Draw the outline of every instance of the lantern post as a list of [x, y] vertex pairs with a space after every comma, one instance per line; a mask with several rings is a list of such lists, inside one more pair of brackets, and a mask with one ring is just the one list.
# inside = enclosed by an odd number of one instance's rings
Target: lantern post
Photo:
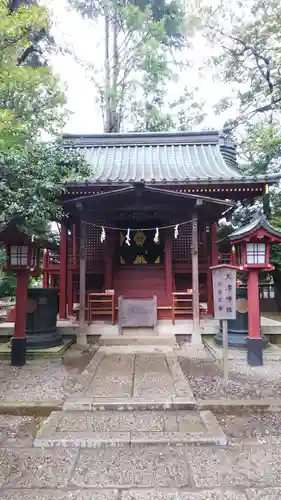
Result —
[[26, 359], [26, 314], [27, 310], [28, 282], [30, 273], [39, 269], [40, 261], [39, 254], [40, 250], [35, 245], [33, 241], [23, 236], [18, 242], [16, 237], [15, 239], [16, 243], [7, 244], [7, 257], [8, 255], [7, 267], [16, 273], [16, 303], [15, 320], [14, 335], [11, 342], [11, 366], [24, 366]]
[[263, 365], [263, 348], [266, 342], [261, 335], [260, 324], [259, 284], [259, 275], [260, 271], [267, 272], [274, 270], [274, 266], [270, 265], [270, 245], [281, 243], [281, 231], [270, 225], [264, 214], [260, 214], [248, 224], [238, 229], [229, 236], [231, 244], [235, 245], [236, 249], [237, 263], [241, 271], [247, 272], [248, 306], [248, 336], [247, 340], [248, 364], [252, 366], [259, 366]]

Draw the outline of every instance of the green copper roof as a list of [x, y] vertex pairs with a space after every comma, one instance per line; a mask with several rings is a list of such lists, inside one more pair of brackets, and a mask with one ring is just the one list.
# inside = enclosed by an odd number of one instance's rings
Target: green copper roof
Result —
[[224, 141], [224, 137], [217, 132], [207, 132], [189, 133], [185, 132], [173, 133], [138, 133], [87, 135], [69, 135], [64, 137], [67, 147], [74, 147], [80, 150], [92, 167], [92, 174], [88, 180], [89, 182], [100, 183], [110, 182], [115, 183], [144, 182], [148, 183], [203, 182], [210, 182], [215, 181], [220, 182], [247, 181], [251, 179], [262, 182], [266, 178], [245, 178], [237, 169], [235, 146]]
[[242, 226], [229, 235], [230, 243], [234, 243], [244, 237], [248, 236], [256, 230], [262, 228], [269, 233], [281, 239], [281, 231], [270, 224], [264, 214], [259, 214], [251, 221], [243, 226]]

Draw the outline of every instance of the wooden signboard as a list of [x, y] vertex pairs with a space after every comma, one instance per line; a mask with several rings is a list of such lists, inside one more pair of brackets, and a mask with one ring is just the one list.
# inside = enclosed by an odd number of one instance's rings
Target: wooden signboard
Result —
[[157, 298], [155, 295], [153, 298], [141, 299], [127, 299], [119, 296], [119, 308], [118, 319], [120, 332], [122, 335], [122, 329], [125, 327], [152, 327], [156, 330], [157, 320]]
[[214, 315], [216, 319], [223, 320], [230, 320], [236, 318], [236, 269], [233, 267], [228, 267], [223, 267], [212, 268], [213, 278], [213, 286], [214, 308]]
[[222, 320], [223, 340], [223, 366], [224, 382], [227, 383], [228, 379], [228, 327], [227, 320], [232, 320], [236, 318], [236, 275], [237, 269], [235, 266], [224, 264], [211, 267], [212, 271], [213, 285], [214, 311], [214, 315], [216, 319]]

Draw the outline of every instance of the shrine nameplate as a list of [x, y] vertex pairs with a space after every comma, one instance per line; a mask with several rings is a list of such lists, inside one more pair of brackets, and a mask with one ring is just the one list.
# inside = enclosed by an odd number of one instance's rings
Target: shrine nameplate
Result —
[[118, 319], [120, 332], [122, 333], [122, 329], [125, 327], [152, 327], [156, 328], [157, 322], [157, 297], [155, 296], [150, 299], [127, 299], [119, 296], [119, 308]]

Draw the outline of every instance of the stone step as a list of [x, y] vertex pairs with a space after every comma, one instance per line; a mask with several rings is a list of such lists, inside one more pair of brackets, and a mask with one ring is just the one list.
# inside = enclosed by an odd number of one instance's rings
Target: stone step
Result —
[[105, 411], [64, 411], [52, 412], [39, 431], [34, 442], [35, 447], [52, 448], [50, 447], [92, 448], [102, 446], [119, 446], [131, 444], [161, 444], [165, 443], [174, 444], [184, 443], [226, 445], [227, 440], [215, 417], [211, 411], [162, 410], [144, 411], [135, 410], [127, 411], [103, 410]]
[[141, 335], [140, 333], [137, 335], [129, 335], [124, 332], [124, 334], [119, 336], [113, 335], [102, 335], [99, 340], [98, 344], [104, 346], [117, 345], [115, 346], [124, 345], [169, 345], [174, 346], [176, 343], [176, 339], [174, 335], [165, 336], [147, 335]]
[[161, 397], [161, 396], [154, 395], [153, 397], [133, 397], [129, 398], [125, 397], [114, 398], [104, 397], [83, 397], [85, 396], [69, 398], [64, 404], [62, 409], [65, 411], [103, 411], [112, 410], [123, 411], [142, 410], [146, 411], [157, 410], [168, 410], [172, 409], [187, 410], [198, 409], [198, 404], [193, 397], [182, 397], [174, 395]]

